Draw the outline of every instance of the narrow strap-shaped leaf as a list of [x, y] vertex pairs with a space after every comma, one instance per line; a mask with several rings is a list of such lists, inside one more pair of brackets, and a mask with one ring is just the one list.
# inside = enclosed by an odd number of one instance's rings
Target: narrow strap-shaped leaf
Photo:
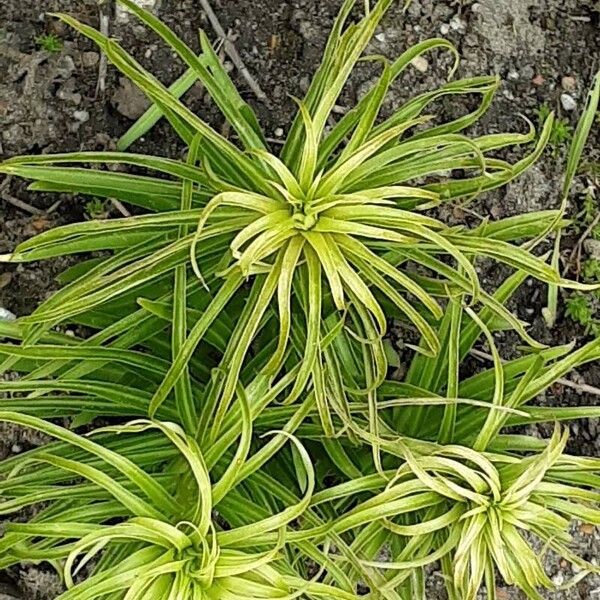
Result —
[[241, 273], [233, 271], [226, 280], [213, 300], [188, 336], [177, 357], [173, 363], [163, 382], [155, 392], [149, 408], [149, 415], [154, 416], [169, 394], [182, 374], [197, 346], [205, 335], [207, 330], [243, 282]]
[[292, 286], [297, 267], [303, 250], [304, 242], [304, 236], [294, 236], [288, 242], [283, 255], [281, 271], [278, 283], [277, 294], [279, 318], [279, 333], [277, 347], [274, 353], [267, 364], [264, 368], [264, 373], [275, 373], [281, 365], [288, 347], [293, 317], [292, 316]]
[[304, 126], [304, 130], [305, 140], [300, 163], [297, 173], [297, 178], [303, 195], [307, 193], [313, 184], [315, 175], [318, 151], [318, 134], [313, 120], [306, 106], [300, 101], [297, 102]]
[[339, 158], [338, 163], [343, 163], [350, 156], [362, 146], [367, 139], [376, 120], [392, 80], [392, 72], [388, 63], [384, 61], [382, 74], [370, 94], [364, 111], [351, 138]]
[[9, 165], [5, 167], [0, 166], [0, 171], [31, 179], [37, 180], [28, 188], [33, 191], [44, 191], [82, 193], [105, 198], [113, 197], [155, 212], [176, 210], [178, 205], [177, 198], [179, 194], [177, 184], [150, 177], [71, 167], [67, 168], [42, 166]]
[[418, 329], [423, 338], [424, 346], [416, 349], [429, 356], [436, 356], [440, 349], [439, 340], [434, 330], [416, 309], [411, 305], [409, 301], [402, 297], [363, 256], [356, 254], [351, 260], [357, 265], [368, 280], [391, 300], [407, 317]]
[[308, 241], [317, 255], [320, 261], [329, 284], [329, 289], [337, 309], [341, 311], [345, 309], [344, 293], [341, 279], [335, 265], [335, 260], [332, 255], [331, 246], [335, 241], [331, 235], [322, 233], [312, 230], [303, 233], [304, 238]]
[[166, 361], [146, 353], [136, 351], [116, 349], [99, 346], [81, 346], [47, 345], [41, 344], [29, 346], [23, 346], [0, 344], [0, 355], [16, 356], [40, 361], [51, 360], [67, 361], [76, 360], [84, 360], [120, 363], [127, 366], [130, 370], [137, 369], [157, 373], [166, 372], [168, 365]]
[[448, 200], [468, 196], [474, 193], [480, 193], [494, 189], [508, 183], [517, 177], [537, 161], [548, 144], [552, 130], [554, 119], [552, 115], [546, 119], [536, 147], [533, 152], [515, 164], [508, 170], [500, 170], [495, 173], [487, 173], [483, 176], [476, 177], [464, 180], [459, 180], [436, 184], [431, 184], [425, 187], [430, 190], [439, 193], [441, 197]]
[[352, 70], [371, 39], [378, 25], [391, 4], [391, 0], [379, 0], [371, 12], [367, 14], [358, 25], [346, 50], [332, 80], [327, 87], [311, 115], [314, 119], [316, 136], [320, 139], [328, 117]]
[[[177, 265], [175, 271], [173, 293], [172, 334], [171, 354], [174, 362], [185, 341], [187, 330], [187, 264]], [[175, 384], [175, 397], [177, 409], [185, 429], [190, 433], [195, 431], [196, 423], [196, 411], [188, 366], [186, 365], [183, 370], [182, 374]], [[193, 187], [194, 182], [190, 179], [184, 179], [181, 202], [181, 211], [189, 211], [192, 205]], [[199, 148], [201, 141], [201, 135], [196, 135], [188, 151], [187, 165], [194, 167], [198, 160]], [[185, 238], [190, 230], [186, 224], [179, 225], [178, 235], [179, 239]]]
[[306, 294], [304, 310], [306, 321], [306, 344], [302, 360], [302, 364], [292, 389], [283, 402], [289, 404], [297, 400], [306, 387], [321, 350], [321, 327], [323, 294], [322, 289], [322, 272], [321, 263], [317, 255], [310, 245], [304, 245], [304, 256], [306, 260], [307, 269]]
[[478, 108], [467, 116], [459, 118], [454, 124], [440, 125], [436, 132], [432, 130], [422, 135], [435, 135], [439, 133], [451, 133], [459, 131], [478, 119], [489, 107], [500, 82], [498, 77], [485, 76], [465, 79], [448, 83], [433, 91], [424, 93], [411, 99], [388, 119], [376, 127], [371, 134], [375, 135], [407, 119], [416, 118], [431, 102], [448, 95], [460, 95], [477, 93], [482, 95], [482, 100]]
[[[238, 326], [239, 333], [234, 332], [235, 346], [232, 353], [224, 357], [222, 364], [227, 374], [223, 385], [223, 389], [210, 427], [211, 429], [209, 439], [213, 443], [218, 437], [231, 402], [234, 396], [243, 364], [252, 342], [275, 293], [277, 289], [278, 281], [281, 274], [283, 252], [279, 252], [276, 260], [263, 282], [256, 281], [255, 285], [260, 284], [260, 290], [253, 305], [247, 319], [240, 319]], [[240, 336], [235, 338], [236, 333]]]
[[[244, 100], [212, 45], [204, 31], [200, 30], [199, 37], [201, 46], [209, 68], [216, 82], [216, 84], [233, 105], [237, 107], [241, 115], [251, 129], [252, 128], [261, 142], [261, 146], [266, 148], [266, 143], [263, 132], [255, 112], [249, 103]], [[222, 43], [227, 44], [227, 39]]]
[[[450, 324], [448, 346], [448, 378], [446, 394], [448, 398], [453, 398], [458, 397], [459, 371], [460, 363], [460, 335], [462, 312], [461, 299], [454, 298], [450, 300]], [[456, 421], [456, 404], [449, 404], [445, 409], [441, 427], [438, 436], [438, 442], [442, 444], [447, 444], [453, 441]]]
[[212, 493], [213, 501], [215, 505], [230, 491], [234, 484], [239, 470], [246, 460], [249, 453], [252, 440], [252, 416], [248, 400], [244, 389], [238, 385], [238, 398], [241, 411], [241, 434], [239, 444], [235, 454], [231, 462], [226, 471], [219, 480], [213, 487]]
[[574, 177], [579, 166], [580, 160], [593, 125], [597, 116], [598, 107], [600, 100], [600, 72], [598, 72], [595, 77], [587, 98], [586, 105], [582, 117], [578, 123], [569, 152], [562, 194], [563, 198], [568, 196], [572, 183]]
[[62, 594], [60, 600], [93, 600], [111, 593], [124, 593], [138, 578], [142, 577], [158, 564], [167, 564], [172, 561], [170, 555], [159, 548], [150, 546], [139, 550], [124, 560], [121, 564], [106, 571], [93, 576]]
[[145, 168], [171, 175], [180, 179], [189, 179], [210, 189], [210, 180], [201, 168], [191, 164], [187, 164], [172, 159], [148, 155], [120, 152], [77, 152], [64, 154], [51, 154], [28, 156], [21, 156], [10, 159], [1, 164], [0, 170], [13, 166], [34, 166], [53, 165], [69, 163], [116, 164], [126, 164]]
[[[1, 420], [11, 422], [26, 427], [30, 427], [43, 432], [53, 437], [67, 442], [101, 458], [116, 468], [124, 475], [137, 485], [142, 492], [158, 506], [173, 511], [178, 509], [176, 502], [152, 477], [147, 474], [130, 460], [88, 439], [63, 428], [36, 418], [3, 411], [0, 415]], [[64, 459], [55, 456], [51, 458], [45, 457], [50, 463], [73, 470], [73, 461], [65, 463], [56, 462]], [[143, 510], [150, 516], [156, 516], [162, 513], [147, 506]], [[107, 483], [109, 479], [105, 477], [100, 480]], [[147, 504], [140, 500], [140, 506]], [[91, 475], [96, 471], [90, 471]]]
[[123, 430], [143, 430], [149, 428], [158, 428], [178, 450], [182, 456], [189, 465], [198, 490], [195, 499], [195, 505], [192, 515], [193, 522], [201, 539], [205, 537], [210, 529], [212, 518], [212, 491], [209, 473], [202, 453], [195, 439], [188, 435], [178, 426], [172, 423], [142, 420], [138, 422], [134, 421], [128, 425], [124, 426]]
[[289, 507], [280, 513], [269, 517], [259, 522], [249, 525], [237, 528], [231, 531], [217, 533], [219, 542], [224, 545], [237, 545], [253, 538], [274, 530], [286, 525], [301, 515], [308, 507], [316, 485], [315, 474], [311, 458], [299, 441], [287, 432], [275, 432], [285, 440], [291, 440], [299, 454], [306, 472], [307, 480], [306, 489], [304, 495], [297, 504]]
[[[125, 151], [134, 143], [152, 129], [157, 122], [165, 115], [158, 104], [153, 104], [117, 141], [117, 149], [120, 151]], [[174, 97], [178, 99], [182, 97], [197, 81], [197, 77], [194, 71], [188, 68], [185, 73], [178, 78], [168, 89], [169, 93]], [[201, 56], [199, 60], [205, 58]]]
[[428, 118], [412, 120], [402, 123], [383, 132], [360, 145], [357, 149], [343, 156], [337, 161], [336, 165], [327, 172], [321, 181], [317, 190], [317, 195], [321, 197], [326, 197], [339, 191], [343, 186], [345, 179], [350, 175], [360, 166], [387, 144], [398, 137], [408, 129], [421, 123], [426, 121]]
[[[164, 519], [163, 512], [142, 499], [136, 494], [129, 491], [115, 480], [98, 469], [89, 466], [73, 460], [67, 459], [49, 454], [40, 453], [34, 460], [47, 463], [59, 468], [66, 470], [86, 479], [99, 487], [104, 489], [117, 500], [133, 514], [156, 519]], [[140, 488], [145, 491], [144, 487]]]

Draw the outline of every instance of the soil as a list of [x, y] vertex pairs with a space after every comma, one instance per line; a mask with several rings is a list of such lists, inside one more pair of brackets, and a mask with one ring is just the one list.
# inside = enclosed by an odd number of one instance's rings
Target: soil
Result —
[[[504, 81], [496, 100], [476, 130], [492, 132], [522, 128], [520, 113], [535, 121], [535, 109], [545, 102], [574, 126], [595, 70], [600, 66], [600, 2], [590, 0], [415, 0], [404, 15], [399, 2], [389, 13], [370, 50], [393, 58], [409, 45], [432, 36], [448, 37], [458, 46], [463, 58], [458, 76], [499, 74]], [[144, 100], [109, 67], [105, 92], [97, 92], [99, 55], [89, 42], [44, 13], [65, 11], [97, 27], [100, 19], [96, 0], [0, 0], [0, 156], [109, 148], [145, 108]], [[288, 126], [296, 108], [289, 95], [302, 96], [317, 65], [332, 22], [342, 0], [210, 0], [224, 28], [235, 36], [235, 44], [248, 68], [267, 95], [269, 102], [258, 102], [238, 73], [235, 81], [257, 111], [268, 136], [277, 138]], [[45, 229], [87, 217], [85, 198], [31, 193], [20, 180], [0, 181], [0, 253], [11, 251], [17, 243]], [[495, 218], [558, 205], [565, 149], [558, 148], [506, 190], [488, 195], [469, 210]], [[70, 263], [64, 260], [17, 266], [0, 265], [0, 307], [18, 315], [27, 314], [55, 288], [54, 277]], [[112, 12], [110, 20], [111, 34], [119, 38], [165, 82], [171, 82], [182, 71], [171, 54], [131, 18], [118, 19]], [[549, 331], [540, 315], [544, 300], [543, 288], [533, 284], [520, 294], [512, 307], [533, 324], [533, 333], [542, 341], [555, 344], [586, 339], [583, 331], [563, 316], [565, 302], [561, 302], [559, 323]], [[51, 600], [60, 592], [58, 582], [43, 565], [11, 569], [0, 577], [0, 600]], [[198, 26], [214, 34], [197, 0], [162, 1], [144, 0], [193, 45]], [[410, 96], [440, 84], [448, 74], [448, 56], [432, 54], [420, 70], [411, 68], [391, 94], [390, 109]], [[587, 420], [572, 424], [571, 452], [597, 456], [600, 452], [600, 423]], [[181, 156], [183, 149], [165, 124], [159, 124], [135, 149], [175, 157]], [[600, 577], [589, 577], [567, 591], [546, 596], [558, 599], [594, 599], [600, 594]], [[600, 555], [599, 531], [574, 528], [575, 547], [588, 560]], [[223, 126], [222, 118], [209, 104], [201, 88], [193, 88], [186, 97], [190, 106], [219, 129]], [[0, 447], [3, 453], [16, 452], [39, 442], [17, 429], [3, 428]], [[367, 67], [360, 67], [339, 104], [350, 106], [371, 82], [374, 72]], [[587, 404], [597, 403], [597, 398], [557, 387], [542, 401]], [[567, 582], [573, 574], [567, 564], [549, 555], [548, 568], [556, 583]], [[61, 52], [48, 53], [37, 46], [38, 35], [53, 33], [65, 42]], [[593, 182], [581, 175], [569, 203], [571, 214], [577, 214], [582, 202], [581, 190]], [[600, 386], [600, 365], [584, 367], [575, 377], [591, 385]], [[457, 100], [438, 109], [449, 115], [465, 113], [470, 101]], [[428, 599], [444, 599], [440, 577], [431, 577]], [[457, 223], [469, 216], [459, 207], [450, 207], [444, 217]], [[485, 275], [491, 288], [505, 276], [499, 269], [487, 269]], [[522, 598], [510, 588], [498, 588], [498, 599]], [[598, 133], [589, 145], [588, 158], [598, 159]], [[502, 340], [503, 350], [508, 356], [516, 343], [510, 335]], [[567, 93], [577, 109], [566, 112], [560, 95]], [[12, 198], [28, 203], [35, 215], [14, 205]]]

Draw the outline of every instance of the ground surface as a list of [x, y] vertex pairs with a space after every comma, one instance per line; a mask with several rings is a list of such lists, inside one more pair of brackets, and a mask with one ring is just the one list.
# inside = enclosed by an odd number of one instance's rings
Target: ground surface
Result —
[[[600, 6], [596, 0], [415, 0], [405, 16], [398, 7], [391, 11], [372, 46], [372, 51], [394, 57], [410, 44], [440, 34], [456, 43], [464, 58], [458, 75], [499, 74], [504, 81], [499, 96], [477, 130], [492, 132], [522, 127], [517, 116], [520, 112], [535, 119], [534, 109], [545, 102], [573, 124], [595, 70], [600, 66]], [[98, 26], [99, 14], [95, 0], [0, 0], [0, 156], [31, 153], [110, 148], [143, 109], [144, 101], [109, 68], [106, 93], [96, 92], [99, 56], [91, 45], [54, 20], [44, 16], [45, 11], [65, 11]], [[235, 43], [252, 74], [268, 95], [269, 104], [258, 102], [240, 77], [236, 77], [245, 95], [256, 106], [268, 135], [277, 138], [287, 127], [295, 107], [287, 94], [302, 95], [317, 64], [339, 0], [211, 0], [223, 26], [237, 37]], [[42, 230], [85, 217], [85, 199], [29, 194], [20, 181], [0, 181], [0, 253], [10, 251], [15, 244]], [[473, 209], [494, 218], [534, 209], [558, 206], [562, 151], [558, 149], [506, 190], [489, 196]], [[0, 267], [0, 307], [19, 315], [29, 313], [54, 287], [54, 277], [66, 266], [64, 261], [15, 267]], [[180, 73], [172, 55], [132, 21], [121, 23], [111, 14], [111, 33], [120, 38], [167, 83]], [[0, 580], [0, 600], [54, 599], [60, 588], [43, 566], [9, 570]], [[514, 307], [534, 324], [534, 333], [543, 341], [553, 343], [584, 339], [584, 333], [563, 317], [552, 331], [548, 331], [539, 315], [545, 297], [535, 285], [524, 291]], [[392, 95], [390, 107], [444, 80], [448, 62], [444, 56], [431, 55], [421, 71], [411, 68]], [[191, 41], [198, 26], [214, 35], [196, 0], [163, 1], [159, 14]], [[592, 455], [600, 453], [600, 424], [586, 421], [573, 424], [572, 452]], [[157, 127], [139, 146], [142, 150], [177, 157], [183, 151], [164, 125]], [[0, 429], [0, 453], [17, 452], [37, 441], [21, 430]], [[564, 599], [600, 598], [600, 578], [589, 578], [570, 590], [547, 596]], [[588, 529], [574, 530], [578, 551], [588, 559], [600, 555], [600, 535]], [[192, 107], [218, 127], [223, 126], [218, 114], [206, 104], [202, 90], [193, 89], [188, 98]], [[365, 89], [374, 73], [361, 68], [341, 103], [348, 105]], [[50, 55], [35, 44], [37, 36], [53, 32], [65, 42], [61, 52]], [[556, 583], [567, 582], [572, 575], [567, 564], [548, 557], [548, 568]], [[596, 399], [558, 388], [548, 401], [591, 403]], [[600, 386], [600, 365], [592, 365], [575, 375], [589, 384]], [[428, 599], [445, 598], [433, 577]], [[559, 97], [568, 92], [576, 111], [565, 111]], [[442, 109], [450, 114], [464, 112], [465, 106], [458, 101]], [[445, 218], [458, 222], [467, 217], [461, 210], [449, 210]], [[509, 588], [499, 588], [498, 599], [521, 598]], [[13, 204], [17, 198], [34, 208], [35, 215]], [[486, 275], [492, 286], [503, 277], [493, 270]], [[582, 195], [573, 194], [571, 212], [576, 214]], [[578, 179], [579, 190], [590, 183], [584, 176]], [[509, 354], [512, 341], [507, 338], [504, 349]]]

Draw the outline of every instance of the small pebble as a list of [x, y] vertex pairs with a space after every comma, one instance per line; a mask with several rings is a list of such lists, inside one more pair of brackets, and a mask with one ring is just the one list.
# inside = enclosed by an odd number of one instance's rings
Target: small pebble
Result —
[[446, 35], [449, 33], [450, 29], [450, 25], [446, 24], [442, 24], [440, 27], [440, 32], [442, 35]]
[[562, 88], [567, 91], [571, 91], [575, 90], [576, 86], [576, 80], [574, 77], [570, 76], [566, 76], [562, 78], [561, 83]]
[[86, 110], [78, 110], [73, 113], [74, 118], [79, 122], [82, 123], [89, 121], [90, 117], [89, 112]]
[[600, 240], [596, 240], [591, 238], [589, 238], [584, 241], [584, 248], [587, 254], [593, 259], [600, 260]]
[[284, 129], [280, 127], [279, 127], [275, 129], [274, 133], [275, 137], [281, 138], [284, 134]]
[[469, 33], [470, 34], [466, 34], [463, 41], [463, 45], [475, 48], [476, 47], [478, 47], [479, 43], [478, 37], [476, 35]]
[[91, 68], [96, 66], [99, 62], [101, 56], [96, 52], [91, 51], [87, 52], [83, 52], [81, 57], [81, 61], [84, 68]]
[[[131, 16], [131, 12], [127, 8], [120, 4], [116, 2], [115, 11], [115, 16], [118, 23], [124, 24], [129, 22]], [[147, 10], [151, 11], [156, 8], [157, 0], [134, 0], [134, 3], [143, 8]]]
[[520, 77], [519, 73], [517, 70], [513, 69], [508, 72], [507, 78], [512, 81], [517, 81]]
[[427, 59], [422, 56], [417, 56], [411, 60], [411, 63], [414, 68], [420, 72], [423, 73], [427, 72], [429, 65]]
[[584, 523], [579, 528], [582, 534], [585, 535], [593, 535], [595, 528], [594, 526], [590, 524]]
[[12, 274], [9, 272], [5, 272], [1, 274], [0, 275], [0, 289], [1, 289], [7, 286], [11, 283], [12, 279]]
[[301, 89], [305, 92], [307, 92], [310, 86], [311, 81], [309, 76], [305, 75], [300, 79], [299, 83], [300, 89]]
[[17, 454], [21, 453], [23, 449], [22, 448], [21, 446], [17, 444], [13, 444], [11, 448], [11, 450], [13, 454]]
[[375, 37], [378, 41], [383, 43], [384, 42], [386, 41], [386, 34], [383, 32], [376, 34]]
[[0, 320], [5, 321], [13, 321], [17, 318], [15, 314], [8, 310], [4, 308], [0, 307]]
[[56, 67], [56, 73], [57, 77], [65, 80], [69, 78], [75, 69], [75, 64], [71, 56], [64, 54], [60, 58], [58, 63]]
[[480, 12], [481, 6], [480, 4], [476, 2], [477, 3], [472, 4], [471, 7], [472, 12], [476, 13]]
[[537, 74], [532, 80], [532, 83], [537, 86], [540, 86], [544, 84], [545, 83], [545, 79], [541, 74]]
[[82, 100], [81, 94], [75, 92], [71, 92], [68, 90], [62, 88], [58, 90], [56, 95], [60, 100], [72, 102], [74, 105], [79, 105]]
[[455, 15], [452, 19], [450, 23], [450, 27], [455, 31], [458, 31], [462, 33], [466, 30], [467, 25], [465, 21], [464, 21], [457, 15]]
[[535, 71], [531, 65], [521, 65], [520, 71], [519, 71], [521, 79], [526, 80], [532, 80], [535, 75]]
[[552, 580], [555, 585], [559, 586], [563, 585], [564, 581], [565, 578], [563, 573], [560, 572], [558, 573], [552, 577]]
[[111, 99], [111, 103], [117, 110], [121, 114], [132, 120], [139, 118], [147, 109], [149, 105], [148, 99], [138, 87], [126, 78], [120, 78], [119, 83], [119, 87], [114, 90]]
[[561, 103], [565, 111], [574, 111], [577, 107], [577, 103], [573, 97], [569, 94], [563, 93], [560, 98]]

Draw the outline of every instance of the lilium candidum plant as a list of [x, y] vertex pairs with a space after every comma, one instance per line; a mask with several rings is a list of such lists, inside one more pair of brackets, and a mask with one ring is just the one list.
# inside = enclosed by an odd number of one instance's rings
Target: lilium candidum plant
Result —
[[[325, 382], [336, 367], [324, 364], [323, 348], [341, 327], [348, 327], [363, 341], [372, 365], [372, 381], [361, 382], [365, 393], [384, 381], [387, 366], [382, 342], [388, 316], [396, 315], [413, 323], [423, 338], [418, 350], [431, 356], [441, 349], [432, 325], [442, 314], [440, 299], [455, 293], [466, 293], [472, 302], [490, 305], [473, 266], [473, 257], [490, 257], [554, 285], [561, 282], [556, 270], [515, 242], [544, 234], [560, 225], [559, 212], [549, 211], [507, 219], [472, 229], [449, 227], [424, 211], [441, 203], [471, 197], [509, 182], [532, 165], [546, 147], [554, 118], [548, 118], [532, 152], [513, 165], [489, 155], [503, 148], [533, 142], [536, 132], [499, 134], [472, 138], [462, 133], [487, 110], [498, 84], [497, 78], [487, 77], [456, 81], [412, 99], [388, 118], [379, 118], [386, 93], [415, 57], [435, 49], [445, 49], [456, 57], [456, 50], [446, 40], [434, 39], [416, 45], [392, 63], [384, 60], [379, 83], [329, 132], [325, 126], [336, 101], [392, 0], [381, 0], [356, 24], [346, 25], [355, 1], [346, 0], [336, 22], [323, 60], [279, 156], [270, 152], [250, 107], [244, 102], [224, 71], [205, 36], [201, 35], [202, 53], [199, 57], [165, 25], [129, 0], [123, 4], [172, 48], [204, 85], [239, 137], [242, 149], [220, 135], [187, 108], [117, 43], [69, 16], [57, 16], [96, 42], [115, 66], [141, 88], [169, 120], [190, 149], [186, 164], [158, 157], [121, 153], [84, 153], [15, 158], [3, 163], [2, 171], [34, 179], [34, 190], [75, 191], [118, 198], [151, 209], [158, 214], [60, 228], [21, 245], [8, 260], [26, 261], [73, 252], [108, 249], [116, 252], [72, 286], [65, 288], [23, 321], [31, 325], [31, 340], [49, 325], [75, 317], [106, 302], [159, 282], [178, 269], [176, 297], [200, 283], [209, 288], [211, 298], [193, 328], [184, 336], [182, 319], [172, 368], [153, 398], [151, 415], [179, 383], [191, 356], [226, 306], [250, 283], [247, 308], [238, 316], [232, 340], [222, 358], [223, 375], [215, 384], [214, 401], [202, 417], [204, 425], [214, 416], [213, 439], [218, 435], [251, 344], [268, 319], [276, 319], [278, 343], [262, 372], [277, 376], [288, 357], [291, 342], [301, 346], [299, 372], [284, 402], [293, 403], [309, 384], [316, 390], [325, 427], [332, 434]], [[427, 109], [434, 100], [466, 94], [482, 96], [478, 110], [450, 122], [437, 124]], [[175, 181], [62, 166], [66, 163], [132, 164], [173, 176]], [[340, 323], [325, 331], [321, 321], [335, 309]], [[198, 280], [188, 283], [187, 265], [191, 264]], [[188, 424], [194, 421], [194, 407], [187, 406]], [[531, 343], [522, 327], [514, 320], [523, 337]], [[426, 271], [417, 275], [409, 264]], [[507, 312], [491, 305], [505, 319]]]
[[[56, 15], [95, 42], [113, 64], [148, 96], [153, 106], [120, 140], [117, 151], [14, 157], [0, 164], [0, 172], [33, 180], [30, 189], [118, 199], [138, 208], [136, 216], [74, 224], [47, 231], [19, 245], [4, 261], [27, 262], [67, 255], [100, 252], [61, 274], [62, 289], [15, 323], [0, 323], [0, 372], [18, 374], [0, 382], [0, 420], [46, 433], [55, 441], [0, 462], [0, 511], [7, 516], [37, 506], [27, 523], [10, 523], [0, 543], [0, 566], [47, 561], [63, 574], [66, 590], [60, 599], [161, 600], [298, 599], [303, 598], [412, 600], [426, 598], [425, 569], [439, 561], [450, 600], [474, 600], [482, 585], [493, 599], [497, 576], [538, 600], [541, 588], [553, 588], [534, 540], [578, 566], [582, 577], [596, 568], [570, 551], [568, 528], [575, 519], [600, 525], [600, 461], [566, 455], [566, 433], [557, 426], [550, 441], [506, 431], [506, 427], [600, 416], [600, 408], [535, 406], [536, 397], [577, 366], [600, 359], [600, 342], [549, 348], [535, 341], [505, 305], [528, 276], [556, 288], [585, 286], [563, 279], [535, 248], [563, 227], [569, 191], [598, 107], [600, 78], [596, 79], [569, 154], [560, 208], [466, 226], [448, 226], [436, 216], [435, 208], [447, 202], [468, 201], [519, 176], [543, 154], [554, 123], [551, 115], [538, 131], [472, 136], [467, 131], [486, 111], [500, 82], [494, 76], [453, 80], [459, 57], [451, 43], [438, 38], [418, 43], [394, 61], [374, 57], [380, 76], [370, 91], [337, 122], [331, 112], [393, 0], [378, 0], [352, 23], [356, 0], [344, 0], [320, 66], [279, 153], [271, 151], [251, 107], [240, 95], [203, 32], [198, 55], [157, 18], [130, 0], [118, 0], [159, 36], [185, 63], [188, 72], [167, 88], [117, 42], [69, 16]], [[415, 57], [433, 51], [448, 51], [455, 60], [448, 84], [413, 98], [389, 115], [384, 108], [386, 94]], [[185, 161], [128, 152], [127, 148], [163, 117], [188, 148]], [[236, 139], [226, 139], [179, 100], [194, 81], [200, 81], [232, 127]], [[411, 332], [410, 363], [401, 380], [387, 380], [389, 346], [385, 337], [389, 318], [403, 322]], [[465, 94], [481, 98], [475, 111], [444, 123], [429, 108]], [[509, 266], [513, 272], [497, 290], [486, 290], [475, 269], [482, 257]], [[503, 363], [493, 334], [512, 329], [526, 345], [517, 358]], [[491, 349], [492, 367], [464, 378], [466, 358], [480, 341]], [[499, 150], [523, 145], [523, 158], [512, 164], [496, 157]], [[100, 168], [109, 165], [134, 166], [137, 174]]]
[[[351, 600], [354, 596], [325, 584], [301, 578], [282, 553], [286, 525], [299, 516], [308, 505], [315, 484], [312, 464], [304, 448], [294, 441], [307, 473], [308, 483], [304, 499], [280, 512], [252, 522], [246, 522], [253, 511], [247, 506], [237, 518], [246, 524], [224, 530], [213, 523], [212, 505], [227, 495], [235, 479], [234, 468], [247, 451], [244, 435], [232, 466], [212, 485], [207, 465], [197, 443], [173, 423], [139, 421], [94, 432], [92, 437], [103, 436], [109, 443], [105, 445], [34, 417], [3, 411], [0, 416], [5, 421], [37, 429], [59, 440], [13, 465], [13, 470], [2, 486], [3, 496], [12, 498], [0, 504], [3, 513], [43, 501], [49, 503], [30, 523], [10, 523], [0, 545], [3, 554], [0, 564], [6, 566], [18, 561], [43, 559], [62, 562], [67, 590], [60, 598], [82, 600], [102, 597], [140, 599], [149, 597], [155, 599], [197, 598], [218, 600], [236, 597], [256, 599], [304, 597], [311, 598], [345, 598]], [[254, 539], [277, 529], [278, 543], [271, 548], [254, 547]], [[170, 473], [152, 473], [158, 462], [168, 458], [185, 466]], [[75, 576], [101, 553], [93, 575], [75, 584]], [[129, 439], [115, 443], [115, 436], [106, 438], [108, 431]], [[44, 476], [44, 486], [37, 486], [35, 472]], [[240, 498], [233, 497], [228, 501], [239, 509]], [[77, 476], [83, 483], [68, 481]], [[160, 435], [145, 435], [153, 429]], [[117, 524], [107, 522], [118, 518]]]

